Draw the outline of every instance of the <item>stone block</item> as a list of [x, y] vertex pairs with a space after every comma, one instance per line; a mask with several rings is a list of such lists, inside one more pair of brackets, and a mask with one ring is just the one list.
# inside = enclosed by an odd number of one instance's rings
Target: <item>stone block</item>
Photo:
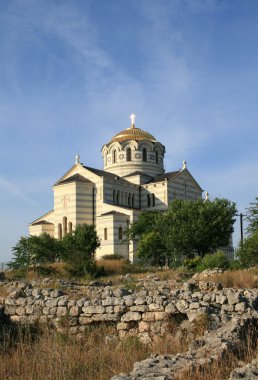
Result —
[[134, 305], [130, 307], [130, 311], [143, 312], [149, 311], [148, 310], [148, 305]]
[[153, 312], [145, 312], [147, 313], [143, 313], [142, 316], [142, 320], [151, 322], [154, 321], [155, 321], [155, 314], [157, 313]]
[[140, 334], [141, 332], [145, 332], [149, 331], [149, 323], [148, 323], [145, 321], [140, 321], [138, 327]]
[[234, 293], [236, 294], [230, 292], [227, 296], [228, 300], [228, 302], [230, 305], [234, 305], [241, 302], [243, 299], [242, 295], [238, 293]]
[[26, 304], [27, 299], [25, 298], [18, 298], [16, 301], [16, 305], [23, 306]]
[[124, 322], [137, 321], [141, 320], [142, 317], [140, 313], [138, 312], [132, 312], [130, 311], [128, 312], [121, 317], [121, 322]]
[[183, 300], [179, 300], [176, 304], [176, 308], [179, 310], [177, 311], [184, 312], [188, 309], [189, 303], [187, 301]]
[[245, 311], [247, 307], [247, 303], [245, 302], [239, 302], [241, 303], [237, 303], [235, 306], [235, 311], [238, 312], [243, 312]]
[[86, 325], [92, 323], [92, 319], [91, 317], [87, 317], [81, 316], [80, 318], [79, 316], [79, 321], [80, 325]]
[[105, 306], [111, 306], [115, 305], [115, 298], [113, 297], [109, 297], [107, 298], [102, 300], [102, 305]]
[[105, 312], [105, 307], [104, 307], [100, 305], [98, 306], [87, 306], [82, 308], [82, 311], [86, 314], [104, 314]]
[[53, 308], [51, 307], [56, 307], [57, 305], [57, 299], [49, 299], [45, 302], [45, 306], [48, 307]]
[[216, 303], [220, 304], [222, 305], [227, 303], [228, 301], [227, 297], [225, 295], [221, 294], [220, 294], [216, 296]]
[[69, 311], [69, 315], [72, 317], [74, 317], [78, 316], [81, 312], [82, 308], [81, 310], [81, 307], [77, 306], [72, 306]]
[[33, 305], [28, 305], [26, 306], [25, 307], [25, 313], [28, 315], [33, 314], [34, 309]]
[[164, 307], [161, 305], [154, 303], [150, 304], [148, 306], [149, 311], [164, 311]]
[[108, 306], [104, 309], [106, 309], [106, 313], [113, 313], [114, 309], [114, 307], [112, 306]]
[[146, 300], [147, 299], [142, 297], [138, 297], [134, 300], [134, 304], [137, 305], [145, 305], [147, 304]]
[[170, 303], [168, 303], [165, 308], [165, 312], [168, 313], [173, 314], [177, 312], [177, 310], [174, 304]]
[[127, 309], [126, 306], [119, 305], [115, 305], [117, 306], [114, 306], [114, 312], [117, 313], [124, 313], [126, 310]]
[[233, 312], [234, 310], [234, 305], [224, 304], [223, 304], [221, 308], [223, 310], [229, 312]]
[[200, 303], [198, 302], [192, 302], [191, 304], [190, 302], [189, 308], [192, 309], [198, 309], [200, 307]]
[[124, 330], [128, 331], [131, 327], [131, 324], [130, 323], [120, 322], [117, 324], [117, 330]]
[[58, 317], [65, 316], [68, 314], [68, 309], [66, 307], [60, 306], [58, 308], [57, 306], [56, 314]]
[[15, 306], [13, 306], [5, 305], [5, 314], [8, 315], [14, 315], [16, 314], [16, 310]]
[[165, 312], [155, 312], [155, 320], [158, 321], [167, 320], [169, 319], [169, 315]]
[[20, 306], [16, 308], [16, 314], [20, 316], [25, 315], [25, 308], [22, 306]]
[[134, 302], [134, 297], [130, 295], [129, 296], [125, 296], [124, 299], [124, 301], [126, 306], [132, 306]]

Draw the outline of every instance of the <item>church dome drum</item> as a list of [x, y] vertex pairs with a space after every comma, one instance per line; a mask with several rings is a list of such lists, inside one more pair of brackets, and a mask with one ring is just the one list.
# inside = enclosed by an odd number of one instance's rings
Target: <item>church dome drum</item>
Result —
[[108, 144], [105, 144], [102, 149], [102, 154], [104, 161], [104, 170], [116, 174], [119, 176], [125, 176], [137, 172], [153, 177], [164, 172], [164, 167], [163, 163], [165, 148], [162, 144], [158, 142], [154, 136], [147, 132], [139, 128], [136, 128], [134, 123], [135, 115], [131, 115], [131, 126], [115, 135]]

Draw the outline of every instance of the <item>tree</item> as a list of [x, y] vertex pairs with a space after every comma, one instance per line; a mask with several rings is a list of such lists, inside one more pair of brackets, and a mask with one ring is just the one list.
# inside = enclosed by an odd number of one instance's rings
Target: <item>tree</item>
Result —
[[62, 259], [66, 262], [70, 264], [71, 268], [71, 272], [75, 275], [79, 276], [89, 274], [96, 274], [97, 268], [94, 258], [94, 253], [100, 245], [100, 241], [96, 233], [94, 225], [83, 224], [76, 227], [76, 229], [65, 236], [62, 241], [63, 250], [62, 255]]
[[[212, 202], [199, 200], [195, 201], [181, 200], [174, 200], [169, 206], [167, 211], [161, 213], [155, 212], [150, 213], [146, 212], [139, 217], [139, 221], [131, 226], [129, 230], [129, 237], [133, 237], [139, 234], [138, 255], [143, 259], [150, 260], [150, 255], [153, 262], [157, 262], [157, 254], [161, 255], [161, 261], [164, 257], [168, 257], [171, 265], [176, 266], [180, 264], [184, 258], [192, 258], [196, 253], [202, 257], [207, 253], [215, 251], [217, 248], [228, 245], [230, 235], [233, 231], [234, 217], [236, 214], [236, 204], [224, 199], [216, 199]], [[157, 242], [160, 242], [159, 251]], [[154, 235], [149, 234], [154, 231]]]
[[49, 263], [55, 262], [60, 256], [60, 251], [61, 249], [59, 241], [47, 234], [44, 233], [38, 236], [21, 237], [18, 243], [12, 249], [14, 256], [13, 262], [9, 263], [9, 267], [13, 269], [27, 268], [30, 266], [34, 266]]
[[255, 202], [250, 203], [250, 207], [247, 210], [247, 218], [246, 218], [249, 224], [247, 228], [247, 231], [249, 235], [252, 235], [258, 228], [258, 197], [256, 197], [255, 200]]
[[15, 270], [23, 268], [23, 269], [27, 269], [29, 267], [30, 263], [30, 255], [29, 242], [29, 238], [25, 237], [21, 237], [18, 242], [12, 249], [14, 258], [12, 259], [14, 260], [9, 263], [8, 262], [8, 267]]
[[215, 251], [219, 247], [227, 246], [230, 236], [233, 231], [233, 225], [235, 221], [234, 217], [237, 211], [235, 204], [226, 199], [220, 199], [216, 198], [213, 202], [209, 201], [205, 202], [201, 200], [194, 201], [182, 200], [174, 200], [169, 206], [168, 211], [164, 214], [163, 227], [163, 240], [169, 254], [173, 256], [180, 257], [184, 255], [192, 258], [195, 252], [202, 257], [207, 253]]
[[166, 259], [165, 248], [161, 240], [160, 235], [155, 231], [151, 231], [144, 234], [143, 235], [139, 242], [137, 251], [139, 259], [144, 263], [149, 263], [150, 265], [159, 266], [164, 266], [166, 263]]
[[248, 267], [253, 266], [258, 264], [258, 228], [253, 234], [245, 239], [244, 238], [243, 246], [239, 248], [238, 253], [237, 251], [237, 256], [243, 266]]

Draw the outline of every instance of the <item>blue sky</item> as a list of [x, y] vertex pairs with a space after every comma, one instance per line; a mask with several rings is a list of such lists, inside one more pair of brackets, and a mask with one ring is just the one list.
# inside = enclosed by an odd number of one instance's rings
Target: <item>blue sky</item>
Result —
[[[28, 234], [28, 224], [42, 214], [53, 208], [52, 185], [74, 162], [74, 156], [78, 151], [84, 164], [102, 169], [101, 146], [115, 134], [130, 125], [129, 114], [136, 113], [136, 127], [147, 130], [166, 146], [166, 167], [168, 171], [180, 168], [184, 159], [188, 161], [188, 168], [204, 189], [209, 191], [212, 197], [225, 197], [237, 203], [240, 212], [257, 196], [258, 181], [258, 2], [253, 0], [61, 0], [0, 0], [0, 242], [0, 262], [11, 259], [11, 249], [22, 235]], [[239, 225], [236, 223], [235, 244], [239, 238]]]

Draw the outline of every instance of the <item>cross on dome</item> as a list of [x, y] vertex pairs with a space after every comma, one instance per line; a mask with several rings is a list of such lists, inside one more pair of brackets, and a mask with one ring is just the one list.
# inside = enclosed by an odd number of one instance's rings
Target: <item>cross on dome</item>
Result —
[[134, 127], [135, 121], [136, 116], [133, 114], [130, 115], [131, 122], [131, 126]]

